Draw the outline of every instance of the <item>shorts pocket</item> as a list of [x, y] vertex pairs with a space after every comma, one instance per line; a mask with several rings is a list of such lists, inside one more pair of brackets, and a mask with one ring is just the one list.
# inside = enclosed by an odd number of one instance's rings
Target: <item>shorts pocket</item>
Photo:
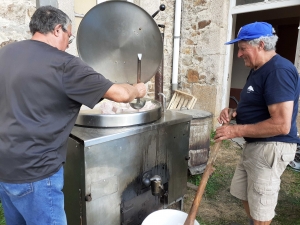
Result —
[[20, 197], [24, 196], [32, 192], [33, 192], [33, 187], [32, 183], [17, 184], [1, 183], [0, 184], [6, 193], [11, 196]]
[[270, 145], [265, 145], [263, 151], [263, 158], [265, 165], [266, 163], [267, 168], [270, 168], [270, 170], [273, 166], [275, 158], [276, 157], [275, 150], [274, 148], [269, 146]]
[[280, 182], [274, 182], [271, 184], [264, 184], [254, 183], [254, 188], [255, 192], [259, 195], [260, 201], [261, 204], [265, 206], [268, 205], [276, 204], [278, 196], [278, 193], [280, 189]]
[[293, 161], [295, 157], [295, 153], [293, 154], [282, 154], [281, 159], [282, 161], [287, 162]]

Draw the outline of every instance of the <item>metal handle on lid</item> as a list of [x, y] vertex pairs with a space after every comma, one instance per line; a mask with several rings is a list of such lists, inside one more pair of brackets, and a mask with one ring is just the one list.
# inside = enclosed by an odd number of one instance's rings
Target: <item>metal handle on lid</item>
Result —
[[137, 83], [140, 83], [141, 81], [141, 64], [142, 54], [140, 53], [136, 55], [138, 56], [138, 57], [137, 72]]
[[[140, 53], [136, 56], [138, 56], [137, 73], [137, 83], [140, 83], [141, 81], [141, 64], [142, 54]], [[137, 104], [140, 104], [140, 98], [137, 98]]]

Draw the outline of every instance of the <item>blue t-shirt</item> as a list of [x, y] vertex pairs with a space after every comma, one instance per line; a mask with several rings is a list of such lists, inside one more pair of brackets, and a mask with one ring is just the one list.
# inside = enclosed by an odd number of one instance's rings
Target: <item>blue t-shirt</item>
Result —
[[270, 115], [268, 109], [268, 105], [274, 104], [287, 101], [293, 101], [294, 105], [290, 132], [286, 135], [281, 135], [265, 138], [250, 138], [244, 137], [247, 142], [255, 142], [260, 141], [264, 142], [275, 141], [291, 143], [300, 143], [297, 133], [296, 121], [298, 112], [298, 105], [300, 85], [299, 75], [294, 65], [288, 60], [277, 54], [270, 60], [257, 70], [251, 70], [246, 83], [241, 93], [240, 100], [237, 109], [237, 117], [236, 119], [238, 124], [254, 124], [270, 118]]

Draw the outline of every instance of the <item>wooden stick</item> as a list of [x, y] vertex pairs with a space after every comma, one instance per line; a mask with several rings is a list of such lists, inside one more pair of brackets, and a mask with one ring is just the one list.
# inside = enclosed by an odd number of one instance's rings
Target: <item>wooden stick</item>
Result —
[[[194, 200], [191, 208], [184, 224], [185, 225], [194, 225], [194, 223], [201, 200], [209, 177], [213, 172], [214, 170], [213, 165], [217, 157], [218, 152], [221, 145], [221, 142], [217, 142], [213, 147], [210, 153], [208, 161], [199, 186]], [[229, 112], [229, 118], [233, 117], [232, 116], [233, 111], [232, 108]], [[222, 126], [230, 124], [228, 123], [224, 124]]]

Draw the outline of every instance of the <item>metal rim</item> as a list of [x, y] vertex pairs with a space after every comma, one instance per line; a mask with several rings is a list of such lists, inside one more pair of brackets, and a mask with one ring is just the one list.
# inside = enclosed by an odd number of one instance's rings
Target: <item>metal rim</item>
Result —
[[101, 127], [107, 128], [112, 127], [124, 127], [143, 124], [150, 123], [159, 119], [160, 119], [162, 114], [161, 109], [161, 103], [155, 100], [150, 99], [146, 98], [143, 98], [144, 100], [149, 101], [156, 105], [156, 108], [146, 111], [130, 113], [118, 114], [99, 114], [99, 111], [93, 109], [80, 111], [76, 121], [75, 125], [79, 126], [100, 128]]

